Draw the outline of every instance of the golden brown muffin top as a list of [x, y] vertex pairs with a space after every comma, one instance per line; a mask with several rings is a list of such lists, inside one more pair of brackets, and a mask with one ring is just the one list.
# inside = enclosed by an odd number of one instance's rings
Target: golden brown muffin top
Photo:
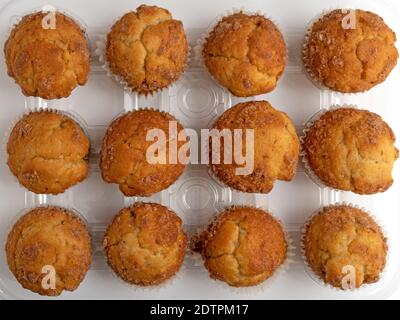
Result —
[[88, 162], [87, 158], [89, 153], [90, 143], [88, 138], [81, 127], [70, 117], [55, 111], [43, 111], [32, 112], [24, 116], [15, 125], [10, 135], [7, 146], [8, 158], [8, 165], [11, 171], [21, 184], [29, 190], [39, 194], [57, 194], [62, 193], [70, 187], [84, 180], [88, 173]]
[[245, 97], [257, 95], [272, 91], [276, 86], [278, 80], [284, 71], [286, 60], [286, 46], [282, 35], [273, 22], [260, 15], [248, 15], [241, 12], [223, 18], [215, 27], [208, 36], [204, 45], [202, 52], [205, 64], [212, 75], [218, 82], [236, 96], [241, 96]]
[[9, 76], [13, 77], [26, 96], [37, 96], [46, 99], [55, 99], [68, 97], [77, 85], [84, 85], [88, 79], [89, 67], [89, 47], [83, 30], [70, 18], [60, 13], [55, 13], [55, 29], [43, 28], [42, 21], [47, 21], [46, 17], [49, 13], [40, 12], [25, 16], [14, 28], [4, 46], [5, 57]]
[[110, 69], [115, 75], [120, 76], [133, 91], [144, 94], [150, 93], [168, 86], [179, 78], [184, 71], [187, 63], [188, 55], [188, 45], [182, 22], [177, 20], [173, 19], [169, 11], [155, 6], [140, 5], [136, 10], [126, 14], [114, 24], [107, 38], [106, 58]]
[[[303, 59], [305, 66], [313, 78], [332, 90], [347, 93], [353, 93], [366, 91], [384, 81], [396, 64], [398, 57], [398, 52], [395, 46], [396, 35], [384, 22], [382, 18], [371, 12], [360, 10], [351, 11], [338, 9], [327, 14], [314, 23], [308, 33], [303, 54]], [[355, 16], [354, 20], [348, 18]], [[354, 27], [350, 24], [355, 22]]]
[[[218, 178], [227, 185], [240, 191], [247, 192], [267, 193], [272, 190], [275, 179], [288, 181], [292, 180], [296, 172], [296, 168], [299, 154], [299, 140], [293, 124], [290, 119], [286, 114], [275, 109], [266, 101], [252, 101], [238, 104], [227, 110], [214, 124], [213, 128], [219, 130], [227, 129], [231, 130], [238, 129], [243, 129], [242, 148], [244, 150], [250, 150], [250, 146], [246, 146], [246, 132], [244, 129], [254, 129], [254, 167], [253, 172], [247, 175], [236, 175], [236, 169], [245, 166], [234, 161], [230, 164], [224, 164], [224, 156], [225, 140], [221, 138], [220, 160], [220, 164], [212, 164], [211, 168]], [[212, 144], [209, 149], [212, 150]]]
[[[308, 263], [314, 272], [326, 282], [333, 286], [346, 290], [346, 286], [359, 288], [363, 283], [372, 283], [379, 280], [379, 276], [385, 265], [387, 250], [386, 240], [380, 228], [372, 218], [366, 213], [359, 209], [345, 205], [338, 205], [324, 208], [321, 212], [312, 217], [307, 226], [303, 240], [303, 244]], [[347, 283], [353, 274], [354, 278]]]
[[[145, 109], [136, 111], [130, 112], [123, 115], [112, 122], [107, 131], [102, 146], [100, 164], [103, 179], [109, 183], [115, 183], [119, 184], [120, 190], [127, 196], [149, 196], [162, 190], [167, 188], [175, 182], [184, 171], [185, 165], [180, 163], [178, 158], [177, 164], [172, 164], [173, 159], [170, 160], [168, 151], [170, 146], [169, 133], [169, 121], [177, 121], [178, 134], [183, 128], [172, 115], [160, 111]], [[146, 141], [146, 135], [152, 129], [161, 129], [165, 134], [167, 139], [166, 160], [166, 164], [158, 163], [150, 163], [146, 156], [147, 150], [155, 141]], [[186, 142], [184, 141], [177, 141], [178, 149]]]
[[[19, 282], [24, 288], [40, 294], [40, 295], [57, 296], [61, 294], [63, 290], [74, 291], [84, 278], [90, 266], [92, 257], [91, 244], [91, 239], [85, 223], [78, 217], [66, 209], [58, 207], [37, 207], [28, 212], [16, 222], [8, 236], [5, 249], [9, 268]], [[46, 276], [50, 274], [45, 266], [52, 266], [55, 271], [55, 289], [45, 287], [52, 282], [46, 280]]]
[[262, 210], [250, 207], [231, 207], [216, 216], [214, 220], [200, 236], [195, 236], [192, 240], [192, 249], [201, 253], [204, 261], [205, 266], [208, 270], [211, 277], [225, 282], [232, 286], [238, 287], [251, 286], [257, 285], [270, 277], [281, 264], [285, 261], [287, 253], [287, 245], [284, 232], [280, 223], [273, 217], [269, 213]]
[[176, 214], [164, 206], [154, 203], [136, 203], [132, 206], [121, 210], [114, 218], [107, 230], [103, 242], [104, 248], [108, 263], [115, 273], [125, 281], [132, 284], [143, 286], [156, 285], [161, 283], [175, 275], [179, 270], [184, 258], [186, 247], [187, 237], [182, 228], [182, 221]]
[[337, 189], [355, 192], [361, 194], [371, 194], [387, 190], [393, 184], [392, 171], [394, 163], [398, 156], [398, 150], [394, 147], [395, 137], [393, 132], [380, 116], [366, 110], [359, 110], [351, 108], [341, 108], [325, 112], [311, 127], [304, 138], [303, 147], [308, 164], [317, 177], [329, 186]]

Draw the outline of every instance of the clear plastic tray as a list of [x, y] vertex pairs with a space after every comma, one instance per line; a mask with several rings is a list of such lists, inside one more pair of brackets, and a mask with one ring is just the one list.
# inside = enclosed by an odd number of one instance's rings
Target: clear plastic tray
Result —
[[[107, 184], [102, 181], [98, 166], [100, 145], [107, 126], [112, 119], [121, 112], [142, 107], [157, 108], [174, 114], [184, 126], [197, 129], [209, 127], [218, 116], [239, 101], [261, 99], [268, 100], [275, 107], [289, 114], [300, 135], [305, 122], [317, 112], [334, 104], [355, 104], [382, 115], [400, 138], [400, 110], [397, 105], [400, 100], [400, 71], [398, 65], [384, 83], [364, 94], [350, 96], [316, 88], [304, 74], [300, 58], [302, 42], [308, 22], [323, 10], [338, 6], [368, 9], [381, 15], [389, 25], [400, 36], [399, 12], [392, 8], [390, 1], [316, 1], [306, 0], [301, 2], [285, 1], [222, 1], [169, 0], [144, 2], [167, 7], [177, 19], [182, 20], [193, 48], [198, 38], [216, 18], [234, 6], [253, 11], [261, 10], [278, 22], [287, 42], [288, 56], [287, 68], [275, 91], [269, 94], [247, 99], [236, 98], [215, 83], [193, 59], [182, 79], [168, 90], [147, 98], [125, 93], [101, 68], [97, 58], [93, 55], [90, 78], [86, 86], [77, 88], [68, 99], [48, 101], [36, 98], [25, 98], [6, 73], [3, 53], [1, 53], [0, 80], [1, 103], [0, 120], [0, 131], [3, 135], [14, 119], [30, 107], [50, 107], [75, 113], [86, 121], [92, 145], [89, 177], [83, 182], [58, 196], [34, 195], [18, 185], [6, 166], [6, 155], [2, 154], [0, 168], [0, 238], [4, 239], [11, 222], [22, 209], [44, 204], [53, 204], [75, 209], [86, 217], [95, 243], [93, 264], [84, 281], [74, 293], [65, 292], [57, 299], [203, 299], [286, 299], [301, 298], [349, 299], [387, 298], [400, 286], [400, 183], [399, 164], [394, 167], [395, 183], [386, 193], [369, 196], [361, 196], [320, 187], [307, 177], [301, 164], [293, 182], [277, 182], [272, 192], [267, 195], [240, 193], [225, 187], [211, 177], [206, 165], [189, 165], [180, 180], [167, 190], [148, 198], [124, 198], [115, 184]], [[107, 268], [101, 247], [101, 241], [106, 225], [121, 208], [138, 200], [153, 201], [166, 205], [179, 214], [190, 234], [206, 223], [216, 212], [231, 204], [246, 204], [266, 208], [282, 220], [296, 247], [296, 255], [288, 271], [264, 290], [249, 294], [221, 286], [209, 278], [200, 260], [187, 254], [182, 272], [173, 284], [157, 290], [136, 289], [125, 286], [115, 279]], [[355, 292], [340, 292], [321, 286], [307, 271], [301, 259], [298, 243], [302, 224], [320, 206], [346, 201], [365, 207], [380, 218], [390, 238], [392, 255], [383, 278], [377, 283]], [[2, 46], [12, 24], [20, 15], [48, 4], [64, 9], [81, 19], [86, 25], [93, 52], [96, 40], [106, 33], [115, 18], [136, 7], [139, 3], [117, 0], [111, 4], [106, 0], [32, 1], [14, 0], [0, 10], [0, 37]], [[0, 252], [0, 297], [6, 299], [45, 299], [20, 287], [8, 269], [3, 248]]]

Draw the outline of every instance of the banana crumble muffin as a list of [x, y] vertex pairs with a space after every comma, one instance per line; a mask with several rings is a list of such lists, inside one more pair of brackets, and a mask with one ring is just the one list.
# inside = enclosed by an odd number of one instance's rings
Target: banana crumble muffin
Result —
[[[384, 268], [386, 262], [387, 248], [386, 239], [383, 234], [381, 229], [373, 219], [365, 212], [357, 208], [347, 205], [337, 205], [323, 208], [320, 212], [313, 216], [307, 224], [305, 233], [303, 236], [303, 245], [306, 258], [309, 265], [314, 272], [325, 282], [333, 286], [344, 290], [350, 288], [357, 288], [364, 284], [373, 283], [379, 280], [380, 274]], [[353, 269], [354, 278], [352, 282], [347, 283], [348, 273]]]
[[322, 182], [331, 187], [342, 190], [350, 191], [360, 194], [371, 194], [385, 191], [393, 184], [392, 171], [395, 162], [398, 157], [398, 150], [394, 147], [395, 137], [393, 132], [386, 122], [378, 115], [369, 111], [350, 108], [340, 108], [325, 112], [320, 118], [311, 125], [303, 140], [303, 148], [306, 162], [312, 171]]
[[283, 264], [286, 258], [288, 247], [281, 224], [266, 211], [250, 207], [230, 207], [218, 215], [203, 233], [193, 238], [192, 249], [201, 253], [205, 266], [209, 272], [211, 277], [223, 281], [232, 286], [236, 287], [255, 286], [272, 276], [278, 267]]
[[83, 85], [87, 82], [90, 67], [89, 60], [90, 56], [89, 47], [85, 33], [77, 23], [62, 13], [55, 13], [54, 28], [45, 25], [47, 17], [50, 13], [38, 12], [25, 16], [14, 28], [4, 46], [4, 50], [8, 74], [21, 88], [24, 95], [40, 97], [46, 99], [56, 99], [68, 97], [76, 86]]
[[154, 203], [136, 203], [132, 206], [121, 210], [114, 218], [112, 222], [108, 227], [103, 242], [104, 249], [107, 259], [109, 265], [117, 275], [125, 281], [132, 284], [143, 286], [158, 285], [175, 275], [180, 269], [185, 254], [187, 237], [182, 228], [182, 221], [176, 214], [164, 206]]
[[[185, 168], [185, 164], [180, 163], [178, 158], [176, 163], [170, 158], [168, 150], [172, 142], [168, 137], [170, 133], [170, 129], [169, 125], [171, 121], [176, 121], [178, 134], [183, 128], [172, 115], [160, 111], [149, 109], [142, 109], [135, 111], [126, 113], [112, 122], [106, 132], [101, 150], [100, 165], [103, 180], [109, 183], [117, 183], [122, 193], [126, 196], [148, 196], [161, 191], [172, 185], [181, 175]], [[147, 133], [153, 129], [158, 129], [163, 131], [166, 136], [166, 163], [151, 163], [147, 157], [147, 152], [154, 141], [146, 140]], [[178, 149], [186, 142], [184, 141], [175, 141]]]
[[141, 94], [148, 94], [168, 86], [180, 78], [186, 67], [189, 49], [182, 22], [174, 19], [168, 10], [154, 6], [141, 5], [136, 10], [126, 14], [114, 24], [107, 37], [106, 52], [106, 59], [111, 72], [120, 78], [132, 90]]
[[[21, 217], [14, 225], [8, 236], [5, 249], [10, 270], [18, 281], [24, 288], [43, 295], [54, 296], [60, 295], [64, 290], [75, 291], [83, 280], [90, 266], [92, 257], [91, 238], [88, 230], [85, 224], [79, 217], [69, 210], [59, 207], [36, 207]], [[54, 288], [50, 278], [54, 275]], [[51, 267], [55, 273], [51, 273]]]
[[[234, 158], [231, 164], [225, 160], [224, 150], [230, 146], [226, 143], [225, 139], [221, 139], [219, 158], [220, 158], [219, 164], [215, 163], [211, 163], [211, 169], [218, 179], [230, 187], [243, 192], [262, 193], [267, 193], [271, 191], [276, 180], [291, 181], [295, 176], [299, 153], [300, 143], [294, 126], [291, 120], [286, 114], [275, 109], [266, 101], [251, 101], [237, 104], [223, 113], [212, 127], [220, 132], [227, 129], [234, 135], [234, 129], [243, 129], [242, 140], [242, 149], [251, 156], [250, 151], [252, 147], [247, 145], [246, 129], [250, 129], [254, 130], [254, 158], [252, 171], [248, 173], [238, 174], [237, 169], [245, 167]], [[210, 142], [210, 150], [213, 151], [212, 140]], [[246, 167], [251, 167], [247, 163]], [[233, 145], [233, 154], [235, 148]]]
[[249, 15], [241, 12], [223, 18], [210, 33], [205, 42], [202, 53], [205, 64], [212, 76], [223, 86], [236, 96], [245, 97], [267, 93], [275, 89], [278, 80], [284, 71], [286, 63], [286, 46], [282, 35], [278, 29], [272, 21], [260, 15]]
[[8, 165], [12, 173], [25, 188], [37, 194], [59, 194], [74, 185], [82, 181], [87, 177], [89, 169], [88, 161], [90, 142], [84, 131], [77, 122], [65, 114], [50, 110], [41, 110], [26, 114], [16, 124], [12, 130], [7, 143]]
[[305, 67], [313, 79], [332, 90], [347, 93], [365, 92], [385, 80], [397, 63], [398, 57], [398, 52], [395, 45], [396, 35], [385, 23], [382, 18], [371, 12], [360, 10], [344, 10], [338, 9], [328, 13], [313, 24], [306, 37], [303, 54], [303, 59]]

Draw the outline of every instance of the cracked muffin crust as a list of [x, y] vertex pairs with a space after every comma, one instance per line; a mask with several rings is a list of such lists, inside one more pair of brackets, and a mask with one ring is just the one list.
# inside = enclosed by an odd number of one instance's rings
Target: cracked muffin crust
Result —
[[88, 173], [88, 158], [90, 143], [88, 138], [81, 127], [71, 118], [58, 112], [41, 110], [27, 114], [18, 121], [12, 130], [7, 145], [8, 160], [7, 163], [12, 173], [24, 187], [33, 192], [39, 194], [60, 194], [70, 187], [84, 180]]
[[[213, 128], [218, 130], [229, 129], [234, 137], [234, 129], [243, 129], [242, 144], [242, 153], [251, 151], [251, 146], [246, 145], [246, 129], [254, 129], [254, 163], [252, 172], [245, 175], [238, 175], [236, 169], [245, 167], [233, 158], [232, 164], [224, 164], [224, 157], [225, 139], [221, 139], [220, 150], [220, 164], [211, 163], [211, 168], [217, 178], [227, 185], [240, 191], [258, 193], [267, 193], [271, 191], [275, 180], [281, 180], [288, 181], [292, 180], [295, 174], [299, 155], [299, 140], [292, 122], [286, 114], [275, 109], [266, 101], [251, 101], [237, 104], [228, 110], [224, 112], [214, 125]], [[212, 141], [210, 143], [210, 153], [213, 150]], [[235, 153], [235, 145], [232, 152]]]
[[4, 52], [9, 76], [13, 78], [21, 88], [24, 95], [40, 97], [46, 99], [56, 99], [68, 97], [77, 85], [84, 85], [87, 81], [90, 67], [89, 62], [89, 48], [85, 34], [78, 24], [68, 17], [58, 12], [55, 16], [55, 29], [43, 28], [42, 23], [48, 14], [40, 12], [25, 16], [14, 28], [4, 46]]
[[[25, 288], [41, 295], [54, 296], [60, 295], [64, 290], [75, 291], [83, 280], [90, 266], [92, 257], [91, 238], [85, 223], [77, 216], [66, 209], [58, 207], [36, 207], [20, 218], [14, 225], [8, 236], [5, 249], [9, 268], [19, 283]], [[52, 282], [45, 277], [52, 275], [45, 266], [52, 266], [55, 271], [55, 288], [47, 287]]]
[[177, 20], [173, 19], [169, 11], [155, 6], [140, 5], [134, 13], [134, 11], [127, 13], [118, 21], [113, 26], [107, 38], [106, 53], [106, 58], [111, 72], [122, 79], [130, 89], [141, 94], [148, 94], [168, 86], [175, 81], [179, 79], [186, 67], [188, 56], [188, 45], [182, 22]]
[[[177, 124], [177, 133], [181, 132], [183, 128], [179, 122], [170, 114], [150, 109], [143, 109], [137, 111], [129, 112], [125, 114], [113, 121], [107, 130], [102, 146], [100, 160], [100, 167], [103, 179], [108, 183], [117, 183], [122, 193], [126, 196], [148, 196], [161, 191], [169, 187], [178, 179], [185, 169], [185, 164], [181, 164], [179, 160], [174, 164], [174, 159], [170, 159], [168, 151], [172, 142], [175, 140], [178, 150], [187, 141], [176, 141], [175, 138], [169, 139], [170, 131], [169, 123], [174, 120]], [[148, 161], [157, 159], [147, 159], [147, 151], [154, 142], [153, 140], [146, 141], [147, 133], [153, 129], [157, 129], [161, 130], [165, 133], [166, 139], [165, 159], [167, 163], [151, 163]]]
[[175, 275], [179, 270], [182, 264], [186, 249], [187, 237], [182, 228], [182, 221], [176, 214], [164, 206], [154, 203], [141, 203], [139, 202], [127, 208], [122, 209], [114, 218], [112, 222], [109, 226], [104, 237], [103, 244], [108, 264], [118, 276], [128, 283], [143, 286], [157, 285], [165, 281]]
[[244, 97], [252, 96], [266, 93], [271, 91], [276, 87], [278, 79], [284, 71], [286, 62], [286, 46], [282, 35], [273, 22], [260, 15], [248, 15], [241, 12], [223, 18], [215, 27], [208, 36], [205, 42], [202, 53], [205, 64], [211, 74], [221, 85], [225, 87], [234, 95]]
[[[365, 212], [357, 208], [346, 205], [324, 207], [321, 211], [311, 218], [306, 227], [305, 233], [303, 236], [303, 245], [306, 258], [309, 265], [316, 274], [325, 282], [337, 288], [346, 289], [343, 284], [349, 280], [348, 275], [354, 275], [353, 282], [347, 283], [350, 287], [353, 286], [357, 288], [364, 284], [377, 282], [384, 267], [386, 262], [387, 248], [386, 239], [383, 234], [381, 229], [373, 219]], [[354, 271], [348, 272], [352, 266]]]
[[303, 149], [306, 160], [310, 168], [322, 182], [331, 187], [342, 190], [350, 191], [360, 194], [371, 194], [385, 191], [393, 184], [392, 171], [395, 162], [398, 157], [398, 150], [394, 147], [395, 137], [393, 132], [386, 122], [378, 115], [369, 111], [350, 108], [341, 108], [325, 112], [320, 118], [312, 124], [305, 136], [303, 142]]
[[[359, 10], [349, 12], [338, 9], [327, 14], [314, 23], [309, 31], [304, 45], [303, 58], [305, 67], [314, 80], [335, 91], [346, 93], [354, 93], [366, 91], [385, 80], [398, 61], [398, 52], [395, 46], [396, 35], [385, 23], [382, 18], [371, 12]], [[355, 25], [351, 26], [354, 21]]]
[[223, 281], [232, 286], [237, 287], [252, 286], [257, 285], [271, 277], [277, 268], [284, 263], [287, 255], [288, 246], [285, 238], [285, 234], [280, 223], [273, 217], [269, 213], [262, 210], [250, 207], [230, 207], [218, 215], [203, 233], [199, 236], [192, 239], [192, 249], [201, 253], [204, 263], [212, 278]]

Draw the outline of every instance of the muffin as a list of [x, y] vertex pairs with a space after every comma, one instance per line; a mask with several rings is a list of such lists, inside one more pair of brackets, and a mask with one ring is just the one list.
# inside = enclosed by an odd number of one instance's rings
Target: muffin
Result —
[[192, 240], [192, 249], [197, 252], [201, 253], [204, 263], [212, 278], [223, 281], [231, 286], [238, 287], [252, 286], [257, 285], [271, 277], [278, 267], [283, 264], [286, 258], [288, 247], [281, 224], [267, 212], [259, 209], [248, 207], [232, 207], [219, 214], [203, 233], [199, 236], [195, 236]]
[[396, 35], [385, 23], [382, 18], [371, 12], [360, 10], [344, 10], [338, 9], [326, 14], [312, 25], [308, 32], [304, 46], [303, 59], [305, 67], [313, 79], [329, 89], [345, 93], [354, 93], [366, 91], [384, 81], [395, 66], [398, 58], [398, 52], [395, 46]]
[[131, 284], [142, 286], [158, 285], [175, 275], [179, 270], [182, 264], [186, 248], [187, 237], [182, 228], [182, 221], [176, 214], [164, 206], [154, 203], [136, 203], [132, 206], [121, 210], [114, 218], [112, 222], [108, 227], [104, 236], [103, 245], [108, 264], [117, 275], [125, 281]]
[[90, 53], [88, 43], [84, 32], [79, 25], [70, 18], [59, 12], [55, 13], [55, 28], [46, 25], [48, 13], [39, 12], [25, 16], [14, 28], [4, 46], [4, 51], [8, 73], [21, 88], [24, 95], [39, 97], [46, 99], [56, 99], [68, 97], [77, 85], [84, 85], [87, 81], [90, 67], [89, 62]]
[[[170, 134], [169, 123], [174, 120], [177, 124], [177, 131], [180, 133], [183, 128], [172, 115], [167, 113], [148, 109], [144, 109], [127, 113], [118, 118], [112, 122], [107, 131], [103, 141], [100, 158], [100, 167], [103, 179], [108, 183], [117, 183], [122, 193], [126, 196], [149, 196], [165, 189], [171, 185], [178, 179], [185, 169], [185, 165], [169, 157], [169, 147], [173, 148], [173, 138], [168, 138]], [[166, 136], [165, 163], [155, 163], [157, 159], [148, 159], [147, 153], [149, 149], [155, 142], [150, 140], [146, 142], [146, 136], [151, 129], [158, 129], [163, 131]], [[187, 141], [175, 141], [178, 149]]]
[[222, 86], [227, 88], [234, 96], [247, 97], [262, 94], [272, 91], [276, 86], [278, 80], [284, 71], [286, 62], [286, 46], [282, 35], [278, 29], [272, 21], [260, 15], [249, 15], [241, 12], [222, 18], [209, 34], [205, 41], [202, 51], [204, 62], [210, 73]]
[[67, 115], [53, 111], [41, 110], [24, 115], [16, 124], [12, 130], [7, 145], [8, 160], [7, 163], [12, 173], [24, 187], [33, 192], [39, 194], [60, 194], [70, 187], [84, 180], [88, 173], [88, 156], [90, 147], [90, 143], [88, 138], [79, 124]]
[[[41, 295], [58, 296], [65, 290], [70, 291], [76, 290], [84, 278], [90, 266], [92, 257], [91, 240], [87, 227], [83, 221], [69, 210], [58, 207], [36, 207], [28, 212], [17, 221], [8, 235], [5, 249], [9, 268], [17, 280], [24, 288]], [[51, 283], [53, 275], [55, 282]]]
[[303, 139], [303, 150], [307, 166], [322, 182], [331, 187], [360, 194], [371, 194], [386, 191], [393, 183], [392, 173], [393, 165], [398, 156], [398, 150], [394, 147], [395, 137], [390, 127], [382, 119], [379, 115], [365, 110], [359, 110], [351, 108], [341, 108], [324, 112], [319, 120], [315, 121], [311, 126]]
[[[368, 214], [357, 208], [346, 205], [337, 205], [323, 208], [320, 212], [313, 216], [307, 224], [305, 232], [303, 236], [303, 244], [304, 252], [307, 262], [311, 268], [324, 282], [340, 289], [357, 288], [364, 284], [372, 283], [378, 281], [380, 274], [384, 268], [386, 262], [387, 250], [386, 240], [381, 229], [377, 224]], [[350, 278], [354, 275], [353, 279]]]
[[[251, 163], [242, 164], [233, 157], [231, 165], [225, 161], [224, 154], [225, 148], [232, 148], [232, 145], [227, 145], [225, 139], [221, 139], [219, 158], [219, 164], [212, 159], [211, 169], [218, 179], [228, 186], [243, 192], [264, 193], [271, 192], [275, 179], [288, 181], [292, 180], [295, 174], [299, 153], [299, 140], [292, 122], [286, 114], [275, 109], [266, 101], [253, 101], [238, 104], [223, 113], [212, 128], [220, 131], [228, 128], [234, 137], [233, 129], [242, 129], [242, 154], [254, 150], [254, 155], [253, 168], [249, 174], [238, 174], [238, 169], [246, 167], [251, 168]], [[250, 145], [246, 145], [246, 129], [254, 129], [254, 147]], [[210, 153], [216, 152], [211, 139], [210, 146]], [[233, 139], [234, 144], [233, 153], [238, 142]]]
[[141, 5], [136, 10], [126, 14], [114, 24], [107, 37], [106, 49], [105, 53], [108, 67], [114, 75], [133, 91], [142, 94], [148, 94], [164, 88], [179, 79], [186, 67], [189, 49], [182, 22], [172, 18], [170, 11], [154, 6]]

